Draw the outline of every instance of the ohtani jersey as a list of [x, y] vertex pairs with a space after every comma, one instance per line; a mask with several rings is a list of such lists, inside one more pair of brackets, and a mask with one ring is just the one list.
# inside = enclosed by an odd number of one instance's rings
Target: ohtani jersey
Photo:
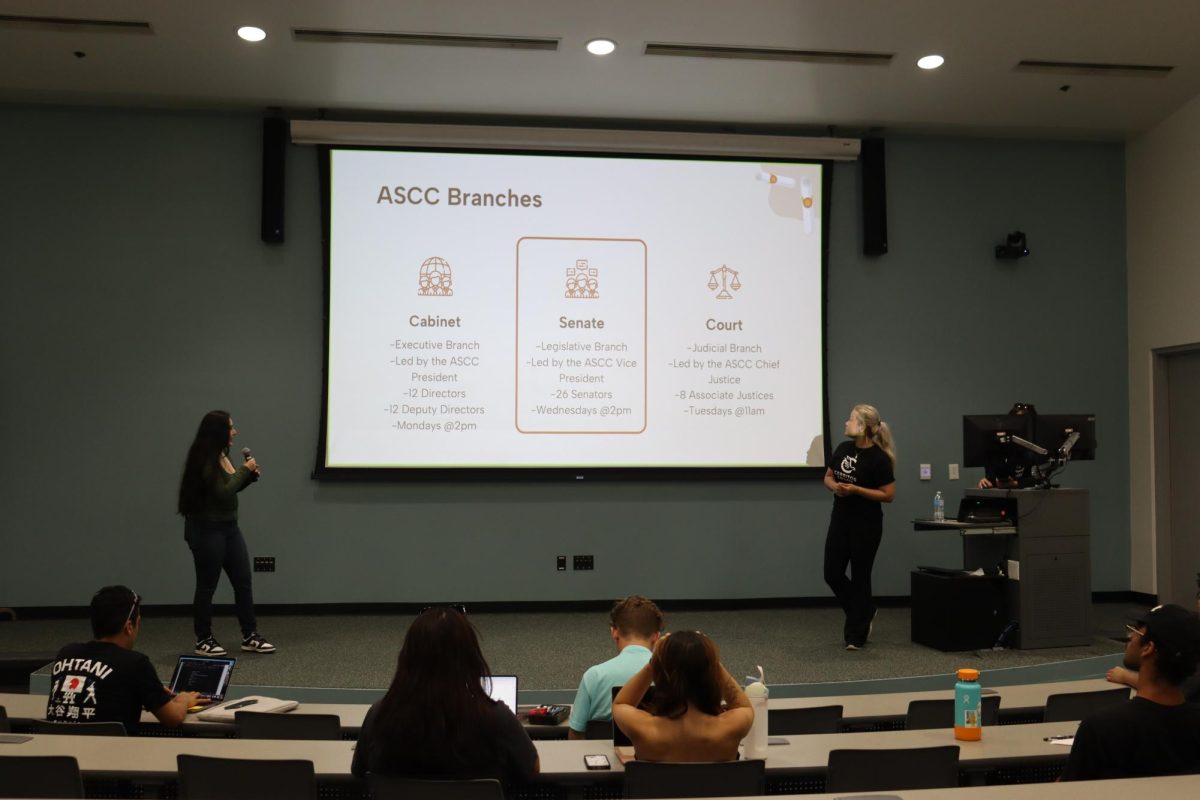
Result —
[[153, 711], [171, 699], [146, 656], [109, 642], [92, 641], [86, 643], [70, 644], [61, 649], [53, 664], [46, 716], [47, 720], [57, 722], [122, 722], [130, 735], [136, 733], [142, 708]]

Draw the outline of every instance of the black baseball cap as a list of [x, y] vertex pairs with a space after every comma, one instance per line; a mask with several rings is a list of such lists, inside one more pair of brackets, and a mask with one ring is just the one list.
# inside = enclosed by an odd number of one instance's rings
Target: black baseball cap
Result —
[[1200, 616], [1179, 605], [1167, 604], [1154, 607], [1135, 623], [1139, 627], [1145, 626], [1145, 637], [1154, 642], [1160, 651], [1176, 657], [1186, 654], [1200, 654]]

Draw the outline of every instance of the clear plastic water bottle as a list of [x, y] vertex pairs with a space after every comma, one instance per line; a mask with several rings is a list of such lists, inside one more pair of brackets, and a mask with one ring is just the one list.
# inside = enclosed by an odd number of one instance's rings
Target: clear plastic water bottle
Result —
[[937, 491], [933, 500], [933, 519], [936, 521], [944, 521], [945, 517], [944, 504], [944, 500], [940, 491]]

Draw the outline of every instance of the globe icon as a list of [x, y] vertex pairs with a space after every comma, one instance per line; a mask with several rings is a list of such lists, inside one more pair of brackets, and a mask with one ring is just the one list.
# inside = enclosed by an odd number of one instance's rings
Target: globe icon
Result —
[[425, 260], [420, 267], [419, 282], [419, 295], [430, 296], [453, 296], [451, 269], [447, 261], [440, 257], [434, 256]]

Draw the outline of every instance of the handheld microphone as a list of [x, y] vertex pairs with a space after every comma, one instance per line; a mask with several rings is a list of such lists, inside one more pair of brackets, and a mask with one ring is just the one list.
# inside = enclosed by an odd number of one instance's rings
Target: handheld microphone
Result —
[[249, 461], [252, 457], [252, 450], [248, 447], [243, 447], [241, 451], [244, 457], [244, 461]]

